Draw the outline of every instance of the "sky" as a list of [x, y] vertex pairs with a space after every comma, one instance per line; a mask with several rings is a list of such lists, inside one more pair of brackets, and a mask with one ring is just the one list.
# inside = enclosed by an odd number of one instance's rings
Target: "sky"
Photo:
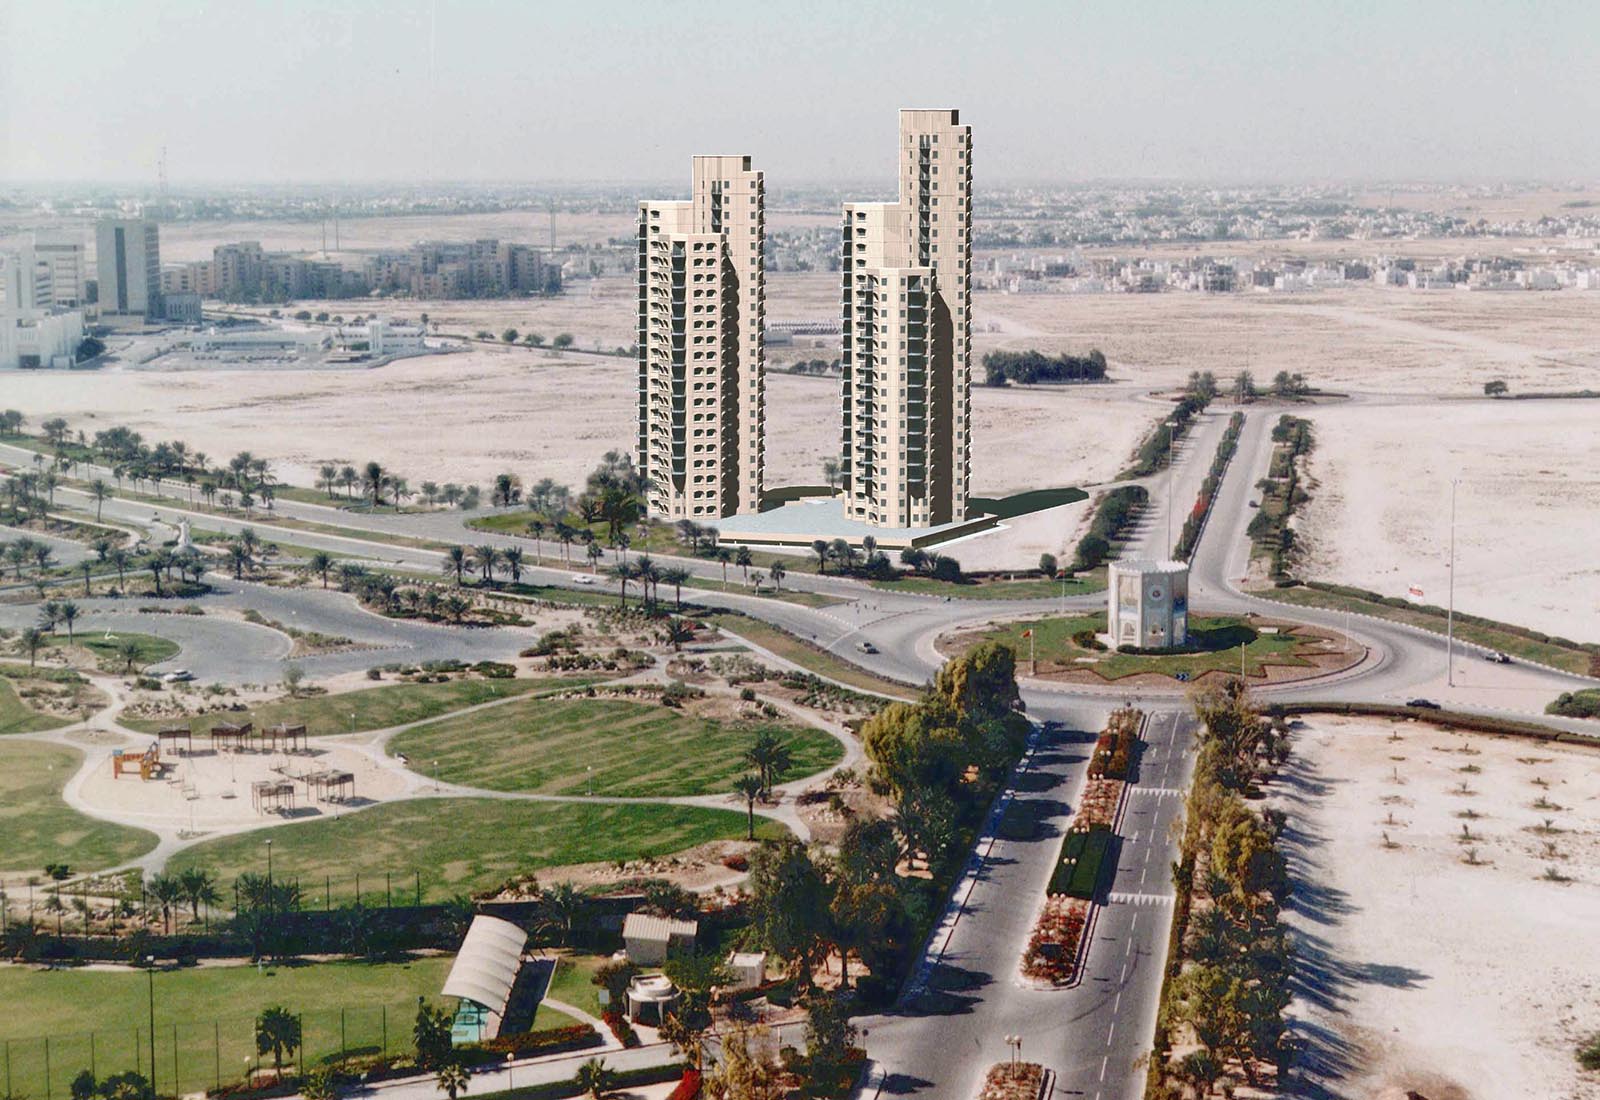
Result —
[[886, 179], [891, 175], [897, 107], [957, 106], [974, 129], [975, 175], [993, 182], [1119, 180], [1218, 182], [1600, 180], [1600, 81], [1594, 80], [1600, 6], [1595, 0], [1275, 0], [1036, 2], [853, 0], [516, 0], [0, 0], [0, 181], [154, 182], [163, 147], [173, 188], [216, 183], [639, 181], [685, 178], [694, 152], [750, 152], [772, 185]]

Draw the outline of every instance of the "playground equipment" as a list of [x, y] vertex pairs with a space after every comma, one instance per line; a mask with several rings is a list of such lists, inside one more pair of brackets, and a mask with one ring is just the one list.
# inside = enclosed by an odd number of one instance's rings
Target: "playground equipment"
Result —
[[295, 790], [293, 781], [285, 779], [252, 782], [252, 806], [258, 813], [295, 811]]
[[124, 774], [138, 774], [141, 779], [146, 781], [163, 777], [169, 766], [161, 758], [160, 741], [151, 744], [143, 753], [120, 750], [114, 750], [112, 755], [113, 777], [118, 778]]
[[302, 724], [292, 726], [281, 723], [261, 731], [260, 738], [267, 751], [304, 751], [308, 749], [306, 726]]
[[252, 723], [237, 724], [221, 722], [211, 727], [210, 734], [213, 749], [219, 751], [226, 748], [234, 752], [240, 752], [249, 747], [254, 732]]
[[[158, 745], [165, 747], [170, 742], [173, 755], [192, 755], [193, 751], [192, 731], [186, 726], [174, 726], [161, 729], [157, 733]], [[180, 741], [183, 747], [179, 748]]]

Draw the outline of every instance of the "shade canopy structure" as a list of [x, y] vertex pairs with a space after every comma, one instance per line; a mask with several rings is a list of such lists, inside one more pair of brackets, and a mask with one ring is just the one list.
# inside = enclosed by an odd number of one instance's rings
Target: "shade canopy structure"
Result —
[[484, 1022], [483, 1039], [496, 1037], [514, 985], [522, 964], [522, 953], [528, 937], [526, 932], [513, 923], [494, 917], [479, 915], [474, 917], [442, 989], [444, 995], [458, 997], [482, 1007], [489, 1016]]

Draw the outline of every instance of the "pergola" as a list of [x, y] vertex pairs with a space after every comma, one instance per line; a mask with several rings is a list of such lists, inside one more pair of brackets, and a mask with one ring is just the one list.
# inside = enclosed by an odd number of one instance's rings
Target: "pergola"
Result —
[[249, 723], [239, 724], [221, 722], [211, 727], [210, 736], [214, 749], [228, 748], [235, 752], [243, 751], [249, 747], [254, 734], [253, 725]]
[[174, 754], [179, 752], [178, 746], [181, 741], [183, 747], [181, 755], [188, 755], [193, 753], [192, 732], [188, 726], [173, 726], [161, 729], [157, 732], [158, 744], [165, 748], [170, 741]]
[[288, 780], [267, 780], [252, 783], [252, 804], [257, 813], [291, 811], [295, 810], [295, 790], [293, 782]]
[[302, 775], [297, 778], [306, 785], [308, 795], [319, 801], [343, 802], [353, 797], [355, 793], [355, 776], [351, 771], [325, 770]]
[[260, 735], [265, 748], [271, 751], [304, 751], [308, 749], [307, 736], [307, 728], [304, 724], [291, 726], [282, 723], [263, 729]]

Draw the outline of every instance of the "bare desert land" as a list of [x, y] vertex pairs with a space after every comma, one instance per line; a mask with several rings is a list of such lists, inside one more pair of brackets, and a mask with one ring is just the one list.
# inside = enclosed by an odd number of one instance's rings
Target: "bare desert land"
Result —
[[1296, 886], [1285, 916], [1294, 936], [1298, 970], [1294, 1028], [1307, 1048], [1290, 1094], [1392, 1100], [1419, 1093], [1433, 1100], [1486, 1100], [1510, 1096], [1571, 1100], [1600, 1096], [1600, 1080], [1580, 1074], [1573, 1052], [1580, 1038], [1600, 1029], [1600, 874], [1600, 749], [1444, 731], [1421, 723], [1310, 717], [1295, 736], [1293, 756], [1272, 797], [1288, 813], [1288, 852]]
[[1600, 401], [1575, 401], [1328, 405], [1312, 411], [1317, 443], [1311, 455], [1312, 497], [1297, 525], [1308, 545], [1306, 575], [1404, 596], [1409, 585], [1421, 586], [1426, 601], [1443, 606], [1448, 596], [1451, 479], [1458, 477], [1455, 596], [1457, 608], [1584, 641], [1600, 640], [1600, 558], [1593, 549], [1600, 513]]

